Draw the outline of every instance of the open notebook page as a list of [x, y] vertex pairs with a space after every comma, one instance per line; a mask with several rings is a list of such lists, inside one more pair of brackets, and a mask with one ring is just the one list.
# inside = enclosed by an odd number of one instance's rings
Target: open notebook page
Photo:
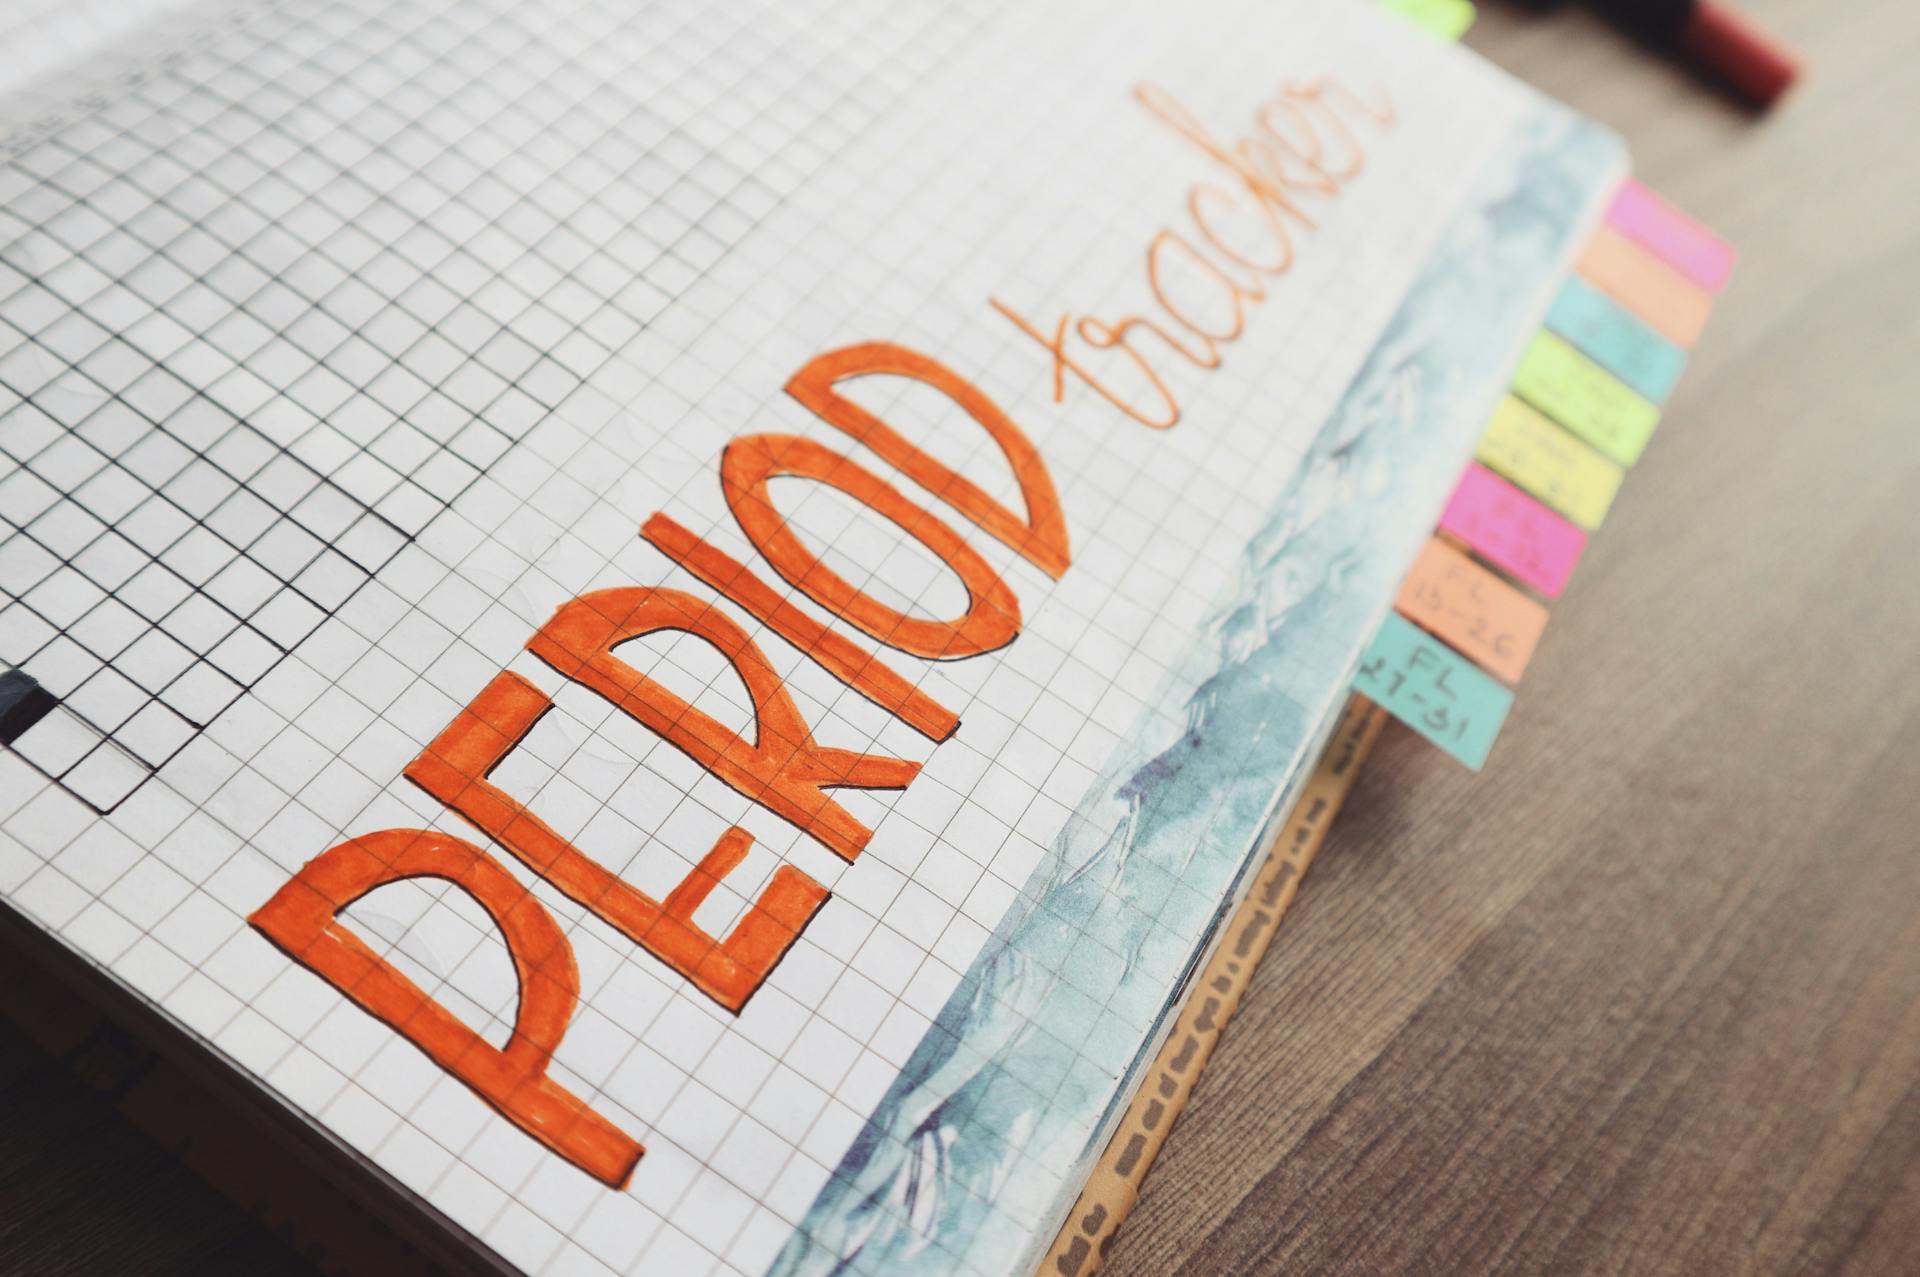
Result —
[[81, 100], [14, 120], [0, 171], [0, 719], [0, 890], [12, 908], [119, 981], [498, 1262], [530, 1273], [1015, 1272], [1044, 1246], [1351, 672], [1621, 158], [1614, 142], [1477, 61], [1351, 2], [912, 4], [287, 3], [182, 8], [109, 51]]

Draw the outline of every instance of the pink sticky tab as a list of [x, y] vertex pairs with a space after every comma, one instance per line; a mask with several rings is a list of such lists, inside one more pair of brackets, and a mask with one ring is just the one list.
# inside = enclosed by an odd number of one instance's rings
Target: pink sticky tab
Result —
[[1439, 529], [1459, 540], [1480, 557], [1548, 598], [1558, 598], [1585, 547], [1586, 534], [1480, 464], [1472, 463], [1462, 477], [1441, 518]]
[[1605, 219], [1611, 226], [1650, 251], [1702, 287], [1718, 293], [1725, 285], [1734, 265], [1735, 251], [1730, 244], [1667, 202], [1637, 180], [1628, 179], [1618, 192]]

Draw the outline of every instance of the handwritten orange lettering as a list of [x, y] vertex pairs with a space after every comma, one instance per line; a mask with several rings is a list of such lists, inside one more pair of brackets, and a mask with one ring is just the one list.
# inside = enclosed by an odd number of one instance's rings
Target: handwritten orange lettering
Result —
[[497, 676], [403, 772], [410, 780], [503, 845], [532, 870], [690, 980], [701, 991], [732, 1012], [739, 1012], [829, 895], [825, 889], [799, 869], [784, 865], [725, 940], [717, 940], [694, 923], [691, 916], [717, 883], [743, 859], [753, 842], [747, 831], [730, 827], [700, 864], [660, 903], [579, 851], [544, 822], [486, 778], [553, 705], [547, 696], [522, 676], [505, 671]]
[[[1020, 609], [1011, 587], [950, 526], [913, 502], [865, 467], [810, 440], [791, 435], [759, 434], [735, 438], [722, 454], [721, 477], [725, 499], [746, 536], [782, 577], [821, 605], [884, 644], [928, 659], [952, 659], [994, 650], [1012, 641], [1020, 628]], [[970, 599], [967, 611], [955, 620], [930, 620], [907, 616], [840, 578], [797, 538], [771, 500], [767, 483], [779, 476], [811, 478], [837, 488], [913, 536], [959, 577]]]
[[[528, 649], [562, 675], [588, 686], [686, 754], [729, 786], [802, 829], [847, 861], [854, 861], [873, 833], [824, 793], [829, 788], [904, 789], [919, 771], [920, 763], [817, 745], [780, 677], [738, 625], [692, 595], [669, 589], [632, 587], [589, 592], [562, 606], [527, 644]], [[755, 740], [745, 739], [612, 654], [614, 646], [663, 629], [680, 630], [704, 639], [725, 656], [745, 683], [754, 708]]]
[[1228, 244], [1220, 235], [1210, 216], [1202, 208], [1203, 197], [1238, 207], [1231, 193], [1210, 183], [1198, 183], [1190, 190], [1188, 202], [1189, 214], [1202, 238], [1230, 261], [1255, 273], [1256, 282], [1234, 281], [1241, 292], [1252, 302], [1263, 301], [1267, 295], [1266, 289], [1257, 282], [1257, 276], [1265, 274], [1282, 275], [1290, 268], [1293, 258], [1290, 239], [1281, 241], [1282, 257], [1273, 263], [1263, 263], [1250, 259], [1240, 250]]
[[[1295, 260], [1294, 228], [1315, 229], [1316, 221], [1295, 199], [1296, 194], [1330, 198], [1365, 167], [1365, 147], [1335, 105], [1387, 127], [1396, 119], [1390, 101], [1368, 104], [1336, 82], [1325, 78], [1303, 85], [1292, 84], [1254, 110], [1255, 132], [1229, 142], [1218, 139], [1187, 107], [1162, 88], [1147, 83], [1136, 87], [1135, 98], [1148, 112], [1237, 180], [1239, 193], [1251, 199], [1245, 206], [1228, 189], [1204, 181], [1190, 187], [1186, 203], [1195, 234], [1192, 239], [1164, 226], [1148, 241], [1146, 284], [1162, 315], [1202, 343], [1197, 350], [1179, 339], [1152, 315], [1128, 314], [1112, 319], [1063, 313], [1050, 336], [1008, 303], [994, 296], [988, 302], [1049, 354], [1055, 402], [1063, 400], [1066, 374], [1071, 372], [1130, 419], [1158, 430], [1172, 427], [1182, 418], [1180, 398], [1168, 379], [1129, 335], [1142, 330], [1204, 372], [1222, 364], [1220, 347], [1244, 335], [1247, 309], [1266, 300], [1270, 291], [1260, 280], [1286, 274]], [[1175, 250], [1222, 292], [1232, 313], [1218, 324], [1208, 324], [1172, 295], [1166, 276], [1168, 254]], [[1088, 369], [1082, 351], [1119, 349], [1152, 392], [1144, 402], [1120, 392]], [[1239, 211], [1264, 229], [1273, 242], [1272, 258], [1253, 254], [1239, 235], [1229, 242], [1215, 219], [1221, 208]], [[1237, 279], [1194, 245], [1197, 238], [1231, 264], [1253, 273], [1254, 280]], [[1342, 152], [1338, 163], [1331, 163], [1325, 132]]]
[[1260, 137], [1239, 139], [1231, 147], [1217, 140], [1189, 109], [1161, 87], [1146, 83], [1135, 88], [1135, 97], [1149, 112], [1239, 179], [1244, 190], [1250, 195], [1277, 236], [1291, 238], [1285, 219], [1289, 217], [1310, 228], [1314, 221], [1289, 197], [1288, 188], [1296, 184], [1288, 181], [1276, 156]]
[[936, 742], [947, 740], [960, 724], [956, 716], [864, 649], [818, 622], [785, 599], [755, 573], [665, 515], [656, 512], [642, 527], [642, 536], [685, 569], [734, 602], [857, 691]]
[[[1206, 343], [1211, 362], [1203, 366], [1218, 367], [1219, 359], [1216, 343], [1234, 341], [1244, 331], [1246, 303], [1260, 299], [1246, 296], [1233, 280], [1183, 238], [1168, 230], [1162, 230], [1149, 244], [1147, 274], [1154, 297], [1168, 314]], [[1168, 294], [1163, 255], [1168, 248], [1177, 248], [1204, 276], [1222, 289], [1231, 313], [1231, 322], [1221, 331], [1204, 327]]]
[[[248, 919], [276, 945], [407, 1039], [540, 1143], [617, 1189], [626, 1183], [644, 1149], [547, 1076], [580, 994], [573, 952], [552, 916], [503, 866], [466, 841], [442, 833], [397, 828], [344, 841], [311, 861]], [[1390, 128], [1398, 117], [1384, 93], [1370, 101], [1325, 78], [1289, 85], [1254, 109], [1248, 135], [1223, 141], [1163, 88], [1139, 85], [1136, 102], [1206, 160], [1211, 180], [1192, 183], [1184, 201], [1191, 226], [1160, 226], [1146, 241], [1143, 312], [1104, 317], [1063, 310], [1049, 331], [997, 297], [988, 302], [1048, 355], [1054, 401], [1063, 400], [1069, 373], [1129, 419], [1160, 430], [1180, 422], [1182, 370], [1169, 351], [1202, 374], [1217, 369], [1296, 261], [1296, 238], [1367, 164], [1362, 125]], [[915, 761], [818, 745], [781, 678], [742, 628], [713, 605], [677, 589], [630, 587], [596, 590], [567, 602], [527, 641], [527, 649], [561, 675], [593, 690], [740, 794], [787, 820], [851, 863], [874, 835], [826, 791], [843, 788], [904, 790], [921, 769]], [[891, 647], [930, 660], [991, 653], [1017, 637], [1022, 615], [1012, 587], [952, 527], [854, 460], [803, 437], [756, 433], [733, 440], [720, 459], [721, 491], [741, 530], [784, 580], [840, 620]], [[646, 895], [577, 848], [489, 779], [553, 703], [531, 681], [502, 671], [405, 770], [406, 777], [507, 848], [517, 859], [736, 1013], [747, 1003], [829, 897], [820, 882], [783, 864], [723, 940], [695, 924], [694, 914], [753, 847], [746, 830], [730, 826], [663, 900]], [[1071, 565], [1066, 521], [1050, 472], [1027, 434], [980, 389], [938, 361], [892, 343], [871, 341], [820, 354], [787, 380], [786, 391], [826, 423], [864, 445], [960, 515], [1056, 580]], [[467, 891], [502, 930], [521, 994], [509, 1043], [497, 1050], [342, 925], [338, 912], [377, 886], [415, 877], [439, 877]], [[951, 620], [908, 616], [843, 579], [803, 544], [771, 501], [770, 481], [785, 476], [827, 483], [916, 539], [962, 582], [969, 604]], [[858, 644], [816, 621], [757, 574], [659, 512], [644, 523], [641, 536], [869, 700], [938, 743], [957, 731], [957, 717]], [[1018, 513], [840, 392], [842, 381], [876, 375], [908, 377], [947, 396], [996, 442], [1019, 487], [1024, 511]], [[613, 654], [619, 645], [663, 629], [689, 633], [712, 645], [744, 681], [754, 714], [745, 729], [729, 729]]]
[[[1288, 86], [1289, 105], [1295, 105], [1311, 136], [1315, 139], [1313, 165], [1336, 183], [1343, 183], [1358, 175], [1365, 168], [1365, 150], [1358, 137], [1325, 100], [1324, 94], [1329, 81], [1310, 86]], [[1330, 162], [1329, 148], [1319, 139], [1324, 131], [1343, 156], [1338, 162]]]
[[[1325, 148], [1304, 110], [1292, 96], [1284, 96], [1265, 102], [1255, 115], [1266, 147], [1265, 159], [1284, 184], [1295, 190], [1330, 195], [1337, 193], [1341, 185], [1339, 178], [1324, 167]], [[1287, 159], [1296, 160], [1305, 170], [1304, 174], [1292, 174]]]
[[1100, 396], [1132, 419], [1155, 429], [1170, 428], [1179, 421], [1179, 405], [1154, 371], [1130, 348], [1125, 348], [1127, 354], [1143, 372], [1164, 406], [1164, 412], [1149, 415], [1148, 411], [1117, 392], [1066, 350], [1066, 340], [1071, 314], [1062, 314], [1051, 338], [1047, 337], [1026, 318], [999, 298], [989, 298], [990, 304], [1048, 351], [1052, 358], [1053, 398], [1057, 403], [1064, 398], [1064, 373], [1070, 370]]
[[[565, 1033], [578, 999], [579, 977], [570, 945], [548, 911], [500, 865], [471, 844], [445, 833], [395, 828], [345, 841], [309, 862], [249, 918], [249, 923], [290, 956], [404, 1037], [534, 1139], [609, 1186], [623, 1188], [645, 1149], [546, 1075], [553, 1054]], [[504, 1050], [493, 1047], [358, 938], [336, 915], [375, 887], [419, 876], [440, 878], [462, 888], [484, 909], [503, 935], [519, 982], [519, 1001], [512, 1035]]]
[[[817, 356], [787, 381], [786, 391], [824, 420], [859, 440], [984, 530], [1057, 580], [1064, 574], [1070, 560], [1064, 515], [1048, 469], [1030, 440], [990, 398], [947, 367], [919, 353], [891, 343], [865, 343]], [[835, 384], [849, 378], [884, 374], [906, 376], [937, 389], [964, 409], [996, 441], [1014, 473], [1028, 512], [1024, 522], [971, 482], [908, 441], [880, 419], [838, 393]]]

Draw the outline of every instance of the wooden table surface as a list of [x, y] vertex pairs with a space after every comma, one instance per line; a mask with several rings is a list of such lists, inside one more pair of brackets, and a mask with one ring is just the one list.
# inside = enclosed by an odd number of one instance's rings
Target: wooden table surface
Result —
[[[1230, 1273], [1913, 1273], [1920, 1270], [1920, 409], [1920, 7], [1911, 0], [1749, 0], [1749, 7], [1809, 55], [1811, 77], [1773, 117], [1753, 121], [1575, 12], [1541, 20], [1489, 5], [1468, 43], [1624, 134], [1641, 176], [1738, 243], [1743, 260], [1659, 431], [1559, 605], [1490, 767], [1471, 777], [1399, 729], [1376, 752], [1111, 1254], [1111, 1277]], [[288, 1245], [215, 1194], [8, 1029], [0, 1034], [0, 1271], [307, 1274]]]
[[1641, 176], [1739, 245], [1742, 260], [1654, 439], [1558, 605], [1487, 771], [1468, 776], [1401, 729], [1371, 759], [1112, 1251], [1110, 1277], [1229, 1273], [1920, 1273], [1920, 7], [1911, 0], [1751, 0], [1748, 7], [1809, 54], [1811, 76], [1772, 117], [1754, 123], [1575, 12], [1541, 20], [1488, 4], [1468, 43], [1625, 135]]

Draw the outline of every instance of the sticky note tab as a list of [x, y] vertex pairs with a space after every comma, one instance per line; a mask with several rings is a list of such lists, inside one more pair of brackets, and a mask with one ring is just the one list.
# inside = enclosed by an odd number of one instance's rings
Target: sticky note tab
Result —
[[1576, 275], [1566, 281], [1547, 314], [1547, 327], [1564, 337], [1584, 354], [1621, 379], [1644, 398], [1658, 405], [1670, 395], [1686, 363], [1686, 352], [1615, 301]]
[[1728, 243], [1637, 181], [1629, 179], [1616, 195], [1605, 221], [1702, 287], [1716, 293], [1724, 288], [1734, 266], [1735, 250]]
[[1524, 403], [1508, 396], [1496, 409], [1477, 447], [1481, 461], [1587, 531], [1597, 530], [1606, 515], [1625, 476], [1622, 468]]
[[1513, 693], [1437, 640], [1397, 614], [1390, 614], [1362, 662], [1353, 686], [1472, 769], [1481, 769], [1513, 700]]
[[1432, 538], [1423, 548], [1404, 581], [1395, 605], [1400, 613], [1508, 683], [1518, 683], [1548, 621], [1547, 609], [1442, 540]]
[[1604, 225], [1598, 229], [1577, 263], [1578, 273], [1681, 347], [1691, 348], [1703, 330], [1713, 304], [1712, 294], [1612, 227]]
[[1459, 40], [1472, 24], [1476, 15], [1475, 6], [1468, 0], [1380, 0], [1383, 6], [1444, 40]]
[[1586, 544], [1586, 533], [1476, 462], [1469, 466], [1443, 512], [1439, 527], [1489, 563], [1550, 599], [1560, 596]]
[[1535, 336], [1513, 378], [1513, 389], [1522, 398], [1623, 466], [1631, 466], [1639, 457], [1659, 420], [1659, 408], [1555, 334], [1543, 332]]

